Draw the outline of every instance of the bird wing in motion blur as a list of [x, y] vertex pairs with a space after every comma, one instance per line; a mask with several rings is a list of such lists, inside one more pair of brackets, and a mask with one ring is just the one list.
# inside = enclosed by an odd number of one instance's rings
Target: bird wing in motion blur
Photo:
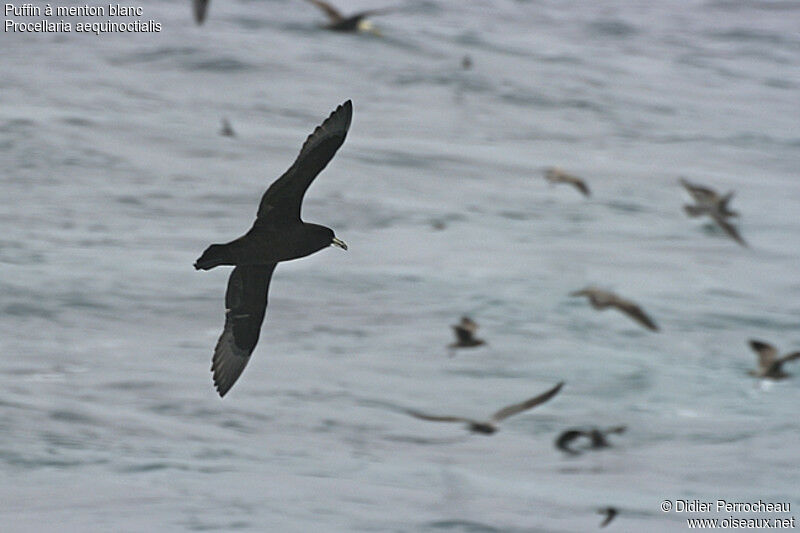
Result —
[[716, 224], [729, 236], [739, 244], [744, 247], [749, 247], [746, 242], [741, 236], [736, 228], [730, 223], [726, 219], [718, 210], [712, 210], [709, 214]]
[[330, 4], [326, 2], [319, 0], [306, 0], [313, 4], [322, 10], [326, 15], [329, 19], [332, 24], [340, 22], [345, 19], [340, 11]]
[[545, 392], [539, 395], [517, 404], [510, 405], [499, 410], [491, 416], [491, 420], [497, 422], [504, 420], [504, 419], [534, 407], [547, 401], [557, 394], [563, 386], [565, 382], [559, 382], [556, 386]]
[[449, 416], [429, 415], [415, 410], [406, 410], [406, 413], [412, 416], [423, 420], [445, 422], [457, 422], [472, 423], [476, 421], [463, 417]]
[[653, 331], [658, 331], [659, 329], [655, 323], [638, 305], [630, 301], [621, 298], [617, 298], [613, 305], [641, 325]]

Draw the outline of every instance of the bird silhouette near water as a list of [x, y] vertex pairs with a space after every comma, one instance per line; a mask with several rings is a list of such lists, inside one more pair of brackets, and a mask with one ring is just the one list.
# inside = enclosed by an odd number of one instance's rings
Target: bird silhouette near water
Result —
[[343, 15], [340, 11], [331, 4], [321, 0], [306, 0], [316, 6], [325, 13], [329, 20], [329, 24], [322, 26], [326, 29], [341, 32], [361, 32], [372, 33], [379, 36], [381, 34], [367, 18], [367, 17], [389, 13], [396, 10], [396, 8], [388, 8], [368, 10], [361, 11], [348, 16]]
[[589, 197], [591, 196], [590, 189], [583, 179], [567, 173], [558, 167], [552, 167], [545, 170], [545, 179], [552, 184], [563, 183], [571, 185], [581, 192], [584, 196]]
[[617, 509], [613, 507], [606, 507], [598, 510], [598, 514], [602, 514], [606, 516], [599, 526], [601, 528], [606, 527], [615, 517], [618, 513]]
[[658, 331], [659, 329], [655, 323], [638, 305], [611, 292], [592, 287], [588, 287], [584, 289], [570, 293], [572, 297], [586, 296], [594, 309], [603, 310], [610, 308], [615, 308], [622, 312], [644, 327], [653, 331]]
[[453, 355], [452, 350], [460, 348], [468, 348], [480, 346], [486, 344], [484, 340], [475, 337], [479, 325], [469, 317], [463, 316], [458, 324], [452, 326], [457, 341], [447, 346], [451, 351], [451, 356]]
[[235, 137], [236, 134], [230, 122], [227, 118], [223, 118], [221, 122], [221, 128], [219, 132], [221, 136], [231, 137]]
[[[729, 204], [735, 193], [730, 191], [724, 195], [719, 195], [716, 191], [709, 187], [691, 183], [684, 178], [679, 178], [679, 182], [690, 194], [697, 204], [710, 204], [717, 207], [718, 212], [724, 217], [738, 217], [738, 212], [734, 211], [729, 208]], [[697, 206], [689, 205], [685, 205], [683, 209], [691, 216], [696, 216], [704, 213], [695, 211]]]
[[330, 228], [301, 221], [301, 204], [306, 191], [314, 179], [325, 167], [345, 140], [352, 119], [352, 105], [349, 100], [337, 108], [305, 141], [297, 158], [290, 168], [270, 186], [261, 199], [255, 223], [245, 235], [226, 244], [211, 244], [194, 264], [195, 269], [207, 270], [222, 265], [231, 265], [235, 267], [229, 277], [225, 299], [226, 312], [224, 330], [217, 343], [212, 362], [213, 380], [219, 394], [224, 397], [242, 373], [257, 343], [265, 314], [270, 281], [277, 263], [307, 256], [331, 245], [347, 250], [347, 245], [336, 237]]
[[757, 340], [749, 340], [750, 347], [758, 354], [758, 369], [748, 372], [752, 375], [761, 378], [782, 379], [791, 375], [783, 371], [782, 367], [784, 363], [800, 358], [800, 351], [790, 353], [782, 357], [778, 357], [778, 352], [776, 347], [767, 343]]
[[443, 422], [458, 422], [465, 423], [468, 430], [474, 433], [487, 434], [493, 434], [498, 430], [498, 426], [501, 421], [509, 417], [527, 410], [546, 402], [558, 393], [565, 383], [561, 382], [549, 390], [539, 395], [517, 404], [513, 404], [503, 408], [493, 414], [489, 419], [484, 421], [455, 416], [448, 416], [430, 415], [414, 410], [405, 411], [410, 415], [423, 420]]
[[724, 195], [720, 195], [709, 187], [693, 184], [680, 177], [679, 182], [689, 193], [696, 202], [692, 205], [684, 205], [684, 211], [691, 217], [708, 216], [730, 237], [742, 246], [747, 247], [747, 243], [741, 236], [738, 230], [728, 219], [732, 217], [737, 217], [738, 213], [729, 208], [729, 204], [735, 193], [731, 191]]
[[[563, 432], [558, 436], [555, 442], [555, 446], [559, 449], [571, 455], [577, 455], [586, 449], [599, 449], [611, 447], [606, 437], [611, 434], [618, 434], [622, 433], [626, 430], [626, 426], [617, 426], [605, 429], [594, 428], [588, 429], [570, 429]], [[581, 448], [574, 448], [570, 446], [574, 441], [581, 438], [585, 438], [589, 441], [587, 445]]]

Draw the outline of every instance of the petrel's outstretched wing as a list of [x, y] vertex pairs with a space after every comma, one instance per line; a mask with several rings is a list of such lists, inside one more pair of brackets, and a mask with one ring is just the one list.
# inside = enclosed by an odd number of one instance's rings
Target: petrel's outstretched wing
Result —
[[744, 247], [749, 246], [741, 236], [736, 228], [730, 223], [717, 211], [712, 211], [710, 214], [711, 218], [716, 222], [718, 226], [722, 228], [724, 232], [739, 244]]
[[698, 203], [705, 203], [712, 202], [717, 197], [717, 193], [710, 188], [690, 183], [684, 178], [680, 178], [679, 182], [690, 194]]
[[508, 406], [501, 409], [492, 415], [491, 420], [497, 422], [498, 422], [515, 414], [522, 412], [547, 401], [557, 394], [565, 383], [561, 381], [559, 384], [547, 391], [539, 395], [529, 399], [521, 403]]
[[216, 346], [212, 362], [213, 381], [218, 392], [221, 397], [227, 393], [242, 373], [258, 341], [267, 306], [269, 285], [276, 263], [271, 265], [239, 266], [234, 268], [229, 278], [225, 299], [226, 311], [225, 326]]
[[333, 24], [342, 21], [344, 18], [340, 11], [330, 4], [326, 2], [319, 0], [306, 0], [313, 4], [322, 10]]
[[621, 298], [617, 298], [614, 303], [614, 306], [644, 327], [653, 331], [658, 331], [659, 329], [655, 323], [638, 305], [630, 301]]
[[589, 188], [585, 181], [579, 178], [574, 179], [569, 182], [580, 191], [584, 196], [588, 197], [592, 196]]
[[270, 186], [261, 199], [256, 224], [279, 222], [290, 220], [299, 220], [303, 196], [314, 179], [325, 167], [343, 143], [350, 125], [352, 116], [352, 105], [350, 99], [337, 108], [305, 141], [297, 158], [290, 168]]
[[788, 354], [783, 357], [779, 359], [774, 363], [774, 367], [777, 367], [777, 370], [781, 370], [780, 369], [784, 363], [797, 359], [800, 359], [800, 350], [799, 352], [795, 352]]
[[205, 19], [209, 2], [211, 0], [193, 0], [193, 8], [194, 16], [195, 20], [198, 25], [202, 25]]
[[463, 417], [449, 416], [429, 415], [415, 410], [406, 410], [406, 413], [416, 418], [429, 421], [448, 422], [457, 422], [472, 423], [476, 421]]

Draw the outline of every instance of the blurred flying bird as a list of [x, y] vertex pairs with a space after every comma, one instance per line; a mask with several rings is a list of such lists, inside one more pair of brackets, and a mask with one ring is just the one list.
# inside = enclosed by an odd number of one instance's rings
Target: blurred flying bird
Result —
[[[722, 197], [715, 191], [709, 187], [693, 184], [684, 178], [679, 178], [679, 182], [690, 194], [697, 204], [708, 204], [717, 206], [717, 211], [724, 217], [738, 217], [738, 212], [730, 210], [728, 205], [735, 193], [731, 190]], [[683, 207], [690, 216], [697, 216], [705, 213], [696, 213], [694, 209], [698, 206], [687, 205]]]
[[593, 308], [597, 310], [603, 310], [614, 307], [631, 318], [644, 327], [653, 331], [659, 331], [658, 327], [654, 322], [638, 305], [611, 292], [592, 287], [588, 287], [584, 289], [570, 293], [572, 297], [583, 296], [587, 296]]
[[[598, 449], [605, 448], [610, 446], [606, 436], [612, 434], [618, 434], [622, 433], [626, 430], [626, 426], [618, 426], [605, 429], [594, 428], [588, 429], [570, 429], [561, 433], [555, 442], [555, 446], [559, 449], [571, 455], [577, 455], [581, 453], [581, 450], [588, 449]], [[585, 438], [589, 439], [588, 445], [579, 449], [569, 447], [578, 438]]]
[[277, 263], [306, 256], [332, 245], [347, 250], [346, 244], [337, 238], [331, 228], [301, 221], [301, 206], [304, 194], [315, 178], [325, 167], [345, 140], [352, 119], [352, 105], [349, 100], [337, 108], [305, 141], [297, 158], [290, 168], [268, 188], [261, 199], [255, 223], [245, 235], [227, 244], [211, 244], [194, 264], [195, 269], [208, 270], [220, 265], [235, 265], [229, 279], [225, 298], [226, 312], [224, 330], [217, 343], [212, 361], [213, 380], [220, 396], [224, 396], [242, 373], [257, 343], [266, 310], [269, 284]]
[[561, 169], [557, 167], [551, 167], [546, 170], [545, 175], [546, 180], [552, 184], [563, 183], [570, 184], [580, 191], [584, 196], [589, 197], [591, 194], [589, 188], [583, 179], [565, 172]]
[[322, 26], [326, 29], [343, 32], [367, 32], [380, 36], [380, 32], [375, 27], [367, 18], [372, 16], [385, 14], [396, 10], [396, 8], [391, 8], [377, 9], [361, 11], [349, 16], [345, 16], [336, 8], [329, 3], [322, 0], [307, 0], [323, 11], [329, 19], [329, 24]]
[[751, 375], [761, 378], [780, 379], [786, 378], [790, 375], [782, 370], [783, 364], [790, 361], [800, 358], [800, 351], [791, 353], [779, 358], [777, 349], [773, 346], [767, 343], [757, 340], [750, 339], [749, 343], [751, 347], [758, 355], [758, 369], [749, 371]]
[[597, 514], [602, 514], [606, 515], [604, 519], [599, 526], [601, 528], [606, 527], [615, 517], [618, 513], [617, 509], [613, 507], [606, 507], [608, 508], [599, 509]]
[[219, 133], [223, 136], [232, 137], [236, 136], [235, 132], [233, 129], [231, 124], [227, 118], [222, 118], [222, 125]]
[[532, 408], [547, 401], [557, 394], [563, 386], [565, 382], [560, 382], [556, 386], [545, 392], [521, 403], [510, 405], [501, 409], [492, 415], [489, 420], [481, 421], [463, 417], [430, 415], [414, 410], [408, 410], [407, 413], [417, 418], [430, 421], [447, 422], [459, 422], [468, 424], [466, 428], [471, 432], [489, 435], [495, 433], [499, 429], [498, 424], [504, 419]]
[[690, 194], [696, 202], [694, 205], [684, 205], [684, 211], [691, 217], [696, 217], [706, 215], [710, 217], [726, 234], [742, 246], [747, 247], [747, 243], [741, 236], [736, 227], [729, 222], [727, 218], [739, 216], [737, 212], [730, 210], [728, 204], [733, 197], [734, 193], [730, 192], [723, 196], [719, 196], [716, 192], [709, 188], [692, 184], [680, 177], [679, 182]]
[[477, 347], [485, 344], [485, 341], [474, 336], [477, 331], [478, 327], [477, 323], [473, 321], [470, 317], [463, 316], [458, 324], [451, 326], [456, 337], [456, 341], [448, 346], [451, 349]]

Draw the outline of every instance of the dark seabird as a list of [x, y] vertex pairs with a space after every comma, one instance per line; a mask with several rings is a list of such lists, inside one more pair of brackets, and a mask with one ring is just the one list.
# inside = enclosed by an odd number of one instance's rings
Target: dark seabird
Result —
[[325, 13], [329, 20], [329, 24], [322, 26], [326, 29], [342, 32], [367, 32], [380, 36], [380, 33], [375, 26], [366, 18], [371, 16], [384, 14], [397, 10], [394, 8], [390, 8], [367, 10], [359, 12], [349, 16], [345, 16], [336, 8], [327, 2], [320, 0], [306, 0], [319, 8]]
[[349, 100], [337, 108], [305, 141], [297, 158], [290, 168], [270, 186], [261, 199], [255, 223], [245, 235], [226, 244], [211, 244], [194, 264], [196, 269], [208, 270], [220, 265], [235, 265], [229, 279], [225, 298], [226, 314], [224, 330], [217, 343], [212, 362], [213, 380], [220, 396], [224, 396], [240, 376], [256, 346], [265, 314], [270, 280], [277, 263], [307, 256], [331, 245], [347, 250], [347, 244], [335, 237], [333, 230], [324, 226], [303, 222], [300, 216], [302, 200], [306, 191], [314, 179], [325, 167], [345, 140], [352, 119], [352, 105]]
[[584, 196], [589, 197], [591, 194], [589, 188], [586, 184], [585, 181], [578, 177], [567, 173], [557, 167], [551, 167], [546, 170], [545, 175], [546, 180], [552, 184], [561, 183], [570, 184], [579, 190]]
[[223, 118], [221, 124], [220, 135], [230, 137], [234, 137], [236, 136], [235, 132], [232, 127], [231, 123], [229, 122], [227, 118]]
[[615, 517], [618, 513], [617, 509], [613, 507], [606, 507], [598, 510], [598, 514], [602, 514], [606, 515], [604, 521], [598, 526], [601, 528], [606, 527]]
[[573, 429], [567, 430], [561, 433], [555, 442], [555, 446], [559, 449], [571, 455], [578, 455], [582, 451], [570, 447], [570, 444], [577, 439], [584, 437], [589, 439], [589, 444], [581, 449], [601, 449], [611, 446], [605, 436], [612, 434], [618, 434], [622, 433], [626, 430], [626, 426], [618, 426], [605, 429], [593, 428], [585, 430], [583, 429]]
[[[684, 178], [679, 178], [679, 182], [690, 194], [697, 204], [709, 204], [718, 206], [717, 211], [724, 217], [738, 217], [738, 212], [731, 210], [728, 205], [735, 193], [730, 191], [722, 197], [715, 191], [709, 187], [690, 183]], [[690, 216], [697, 216], [703, 214], [695, 211], [697, 206], [687, 205], [683, 207]]]
[[747, 247], [747, 243], [741, 236], [736, 227], [729, 222], [728, 218], [738, 216], [738, 213], [730, 209], [728, 205], [734, 194], [732, 191], [723, 196], [718, 195], [715, 191], [707, 187], [692, 184], [680, 177], [679, 183], [686, 189], [696, 202], [694, 205], [684, 205], [684, 210], [689, 217], [709, 216], [725, 233], [742, 246]]
[[458, 324], [451, 326], [454, 331], [456, 337], [456, 341], [447, 347], [453, 349], [460, 348], [467, 348], [480, 346], [485, 344], [485, 341], [474, 336], [477, 331], [478, 327], [477, 323], [467, 316], [463, 316]]
[[449, 422], [457, 422], [466, 423], [469, 431], [488, 435], [495, 433], [498, 429], [498, 424], [504, 419], [539, 405], [547, 401], [557, 394], [564, 384], [564, 382], [560, 382], [556, 386], [545, 392], [535, 397], [529, 399], [521, 403], [510, 405], [501, 409], [492, 415], [489, 420], [481, 421], [463, 417], [430, 415], [413, 410], [408, 410], [407, 413], [417, 418], [430, 421]]
[[198, 25], [202, 25], [206, 17], [208, 6], [210, 0], [193, 0], [193, 11], [195, 20]]
[[473, 61], [471, 57], [468, 55], [464, 55], [461, 63], [462, 69], [467, 70], [471, 69], [473, 65]]
[[773, 346], [767, 343], [756, 340], [749, 340], [750, 347], [758, 354], [758, 369], [749, 371], [751, 375], [761, 378], [780, 379], [786, 378], [790, 375], [782, 370], [782, 365], [787, 362], [800, 358], [800, 351], [790, 353], [779, 359], [777, 349]]
[[570, 293], [570, 296], [587, 296], [594, 309], [603, 310], [613, 307], [624, 313], [644, 327], [653, 331], [659, 331], [658, 327], [654, 322], [638, 305], [611, 292], [592, 287], [588, 287], [584, 289]]

